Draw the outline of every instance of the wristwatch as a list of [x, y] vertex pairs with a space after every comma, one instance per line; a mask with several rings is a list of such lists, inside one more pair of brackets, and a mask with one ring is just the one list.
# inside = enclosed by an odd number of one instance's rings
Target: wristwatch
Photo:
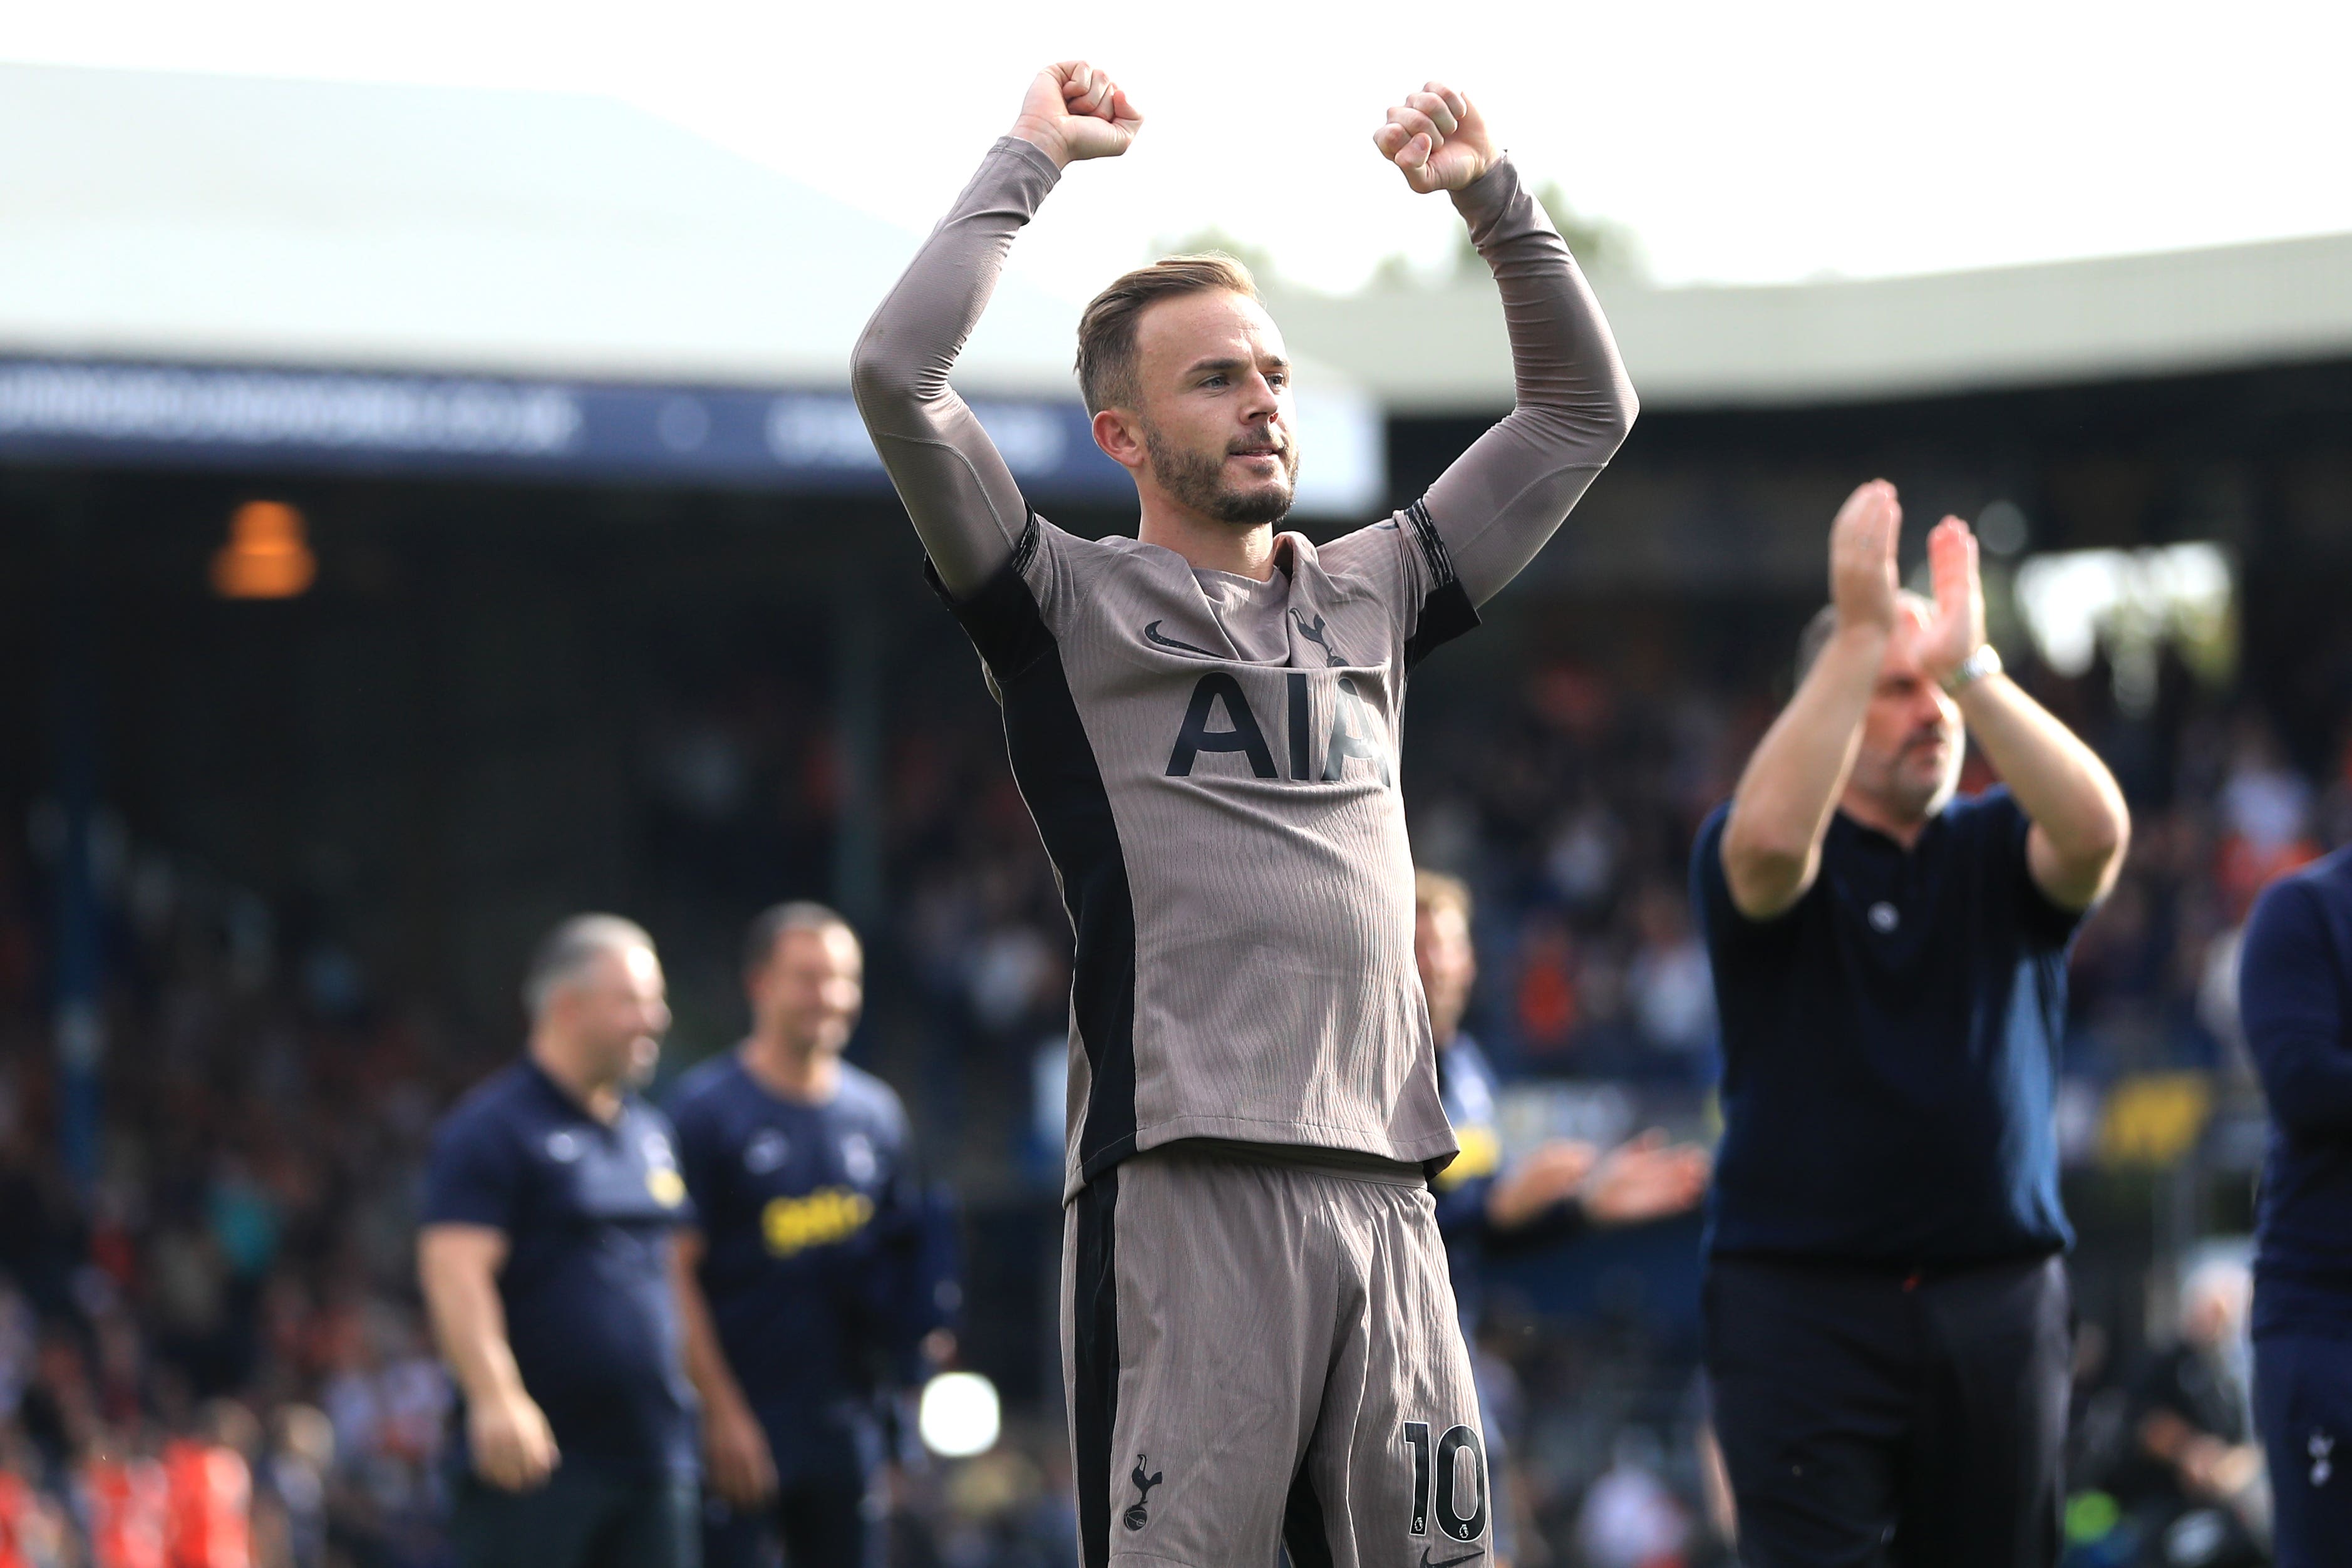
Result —
[[1942, 677], [1941, 684], [1947, 692], [1955, 695], [1967, 687], [1985, 678], [2000, 672], [2003, 668], [2000, 657], [1993, 645], [1987, 641]]

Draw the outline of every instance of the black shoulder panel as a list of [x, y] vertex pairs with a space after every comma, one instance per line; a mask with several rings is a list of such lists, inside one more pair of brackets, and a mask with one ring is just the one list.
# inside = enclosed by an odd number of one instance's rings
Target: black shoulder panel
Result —
[[947, 589], [927, 557], [923, 566], [925, 579], [966, 631], [1000, 688], [1015, 679], [1036, 659], [1051, 649], [1054, 642], [1024, 574], [1038, 545], [1041, 526], [1034, 511], [1010, 557], [978, 591], [961, 600]]
[[1403, 512], [1407, 527], [1424, 555], [1432, 586], [1420, 609], [1414, 631], [1403, 651], [1408, 672], [1437, 647], [1480, 626], [1480, 618], [1454, 572], [1445, 542], [1428, 513], [1423, 500], [1416, 500]]
[[1123, 854], [1101, 770], [1081, 720], [1055, 638], [1023, 574], [1039, 546], [1041, 526], [1034, 512], [1010, 558], [979, 591], [961, 600], [947, 590], [928, 560], [924, 574], [986, 661], [1002, 705], [1012, 771], [1056, 869], [1075, 936], [1072, 1011], [1089, 1061], [1091, 1088], [1079, 1152], [1083, 1172], [1089, 1180], [1133, 1152], [1136, 1131], [1133, 1028], [1135, 985], [1134, 915]]

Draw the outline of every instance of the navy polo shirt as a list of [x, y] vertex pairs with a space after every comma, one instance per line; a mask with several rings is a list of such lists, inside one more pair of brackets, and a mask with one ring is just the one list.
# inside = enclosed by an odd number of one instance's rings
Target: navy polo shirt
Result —
[[497, 1280], [511, 1347], [526, 1390], [547, 1415], [564, 1465], [640, 1474], [694, 1472], [698, 1464], [694, 1395], [684, 1373], [679, 1327], [667, 1266], [672, 1230], [692, 1216], [667, 1119], [631, 1094], [614, 1124], [601, 1122], [527, 1058], [478, 1086], [438, 1128], [427, 1168], [421, 1223], [485, 1226], [505, 1233], [509, 1253]]
[[705, 1242], [699, 1277], [729, 1366], [768, 1435], [781, 1475], [791, 1480], [869, 1466], [874, 1392], [909, 1371], [913, 1342], [936, 1321], [919, 1262], [922, 1197], [909, 1167], [907, 1119], [897, 1095], [877, 1078], [844, 1063], [837, 1093], [821, 1106], [782, 1099], [761, 1085], [731, 1051], [686, 1074], [667, 1103], [678, 1133], [681, 1163]]
[[2254, 1332], [2304, 1332], [2352, 1341], [2352, 849], [2341, 849], [2264, 890], [2248, 921], [2241, 959], [2240, 1004], [2248, 1044], [2274, 1120], [2258, 1207]]
[[1734, 907], [1720, 855], [1728, 805], [1707, 819], [1694, 848], [1693, 886], [1720, 1008], [1725, 1062], [1721, 1093], [1725, 1126], [1709, 1212], [1709, 1251], [1866, 1265], [1948, 1267], [2045, 1255], [2073, 1245], [2060, 1201], [2053, 1114], [2056, 1066], [2063, 1029], [2067, 951], [2082, 917], [2053, 905], [2032, 880], [2027, 865], [2028, 820], [2004, 788], [1953, 803], [1927, 825], [1911, 849], [1838, 812], [1825, 835], [1818, 879], [1794, 906], [1769, 921], [1749, 921]]

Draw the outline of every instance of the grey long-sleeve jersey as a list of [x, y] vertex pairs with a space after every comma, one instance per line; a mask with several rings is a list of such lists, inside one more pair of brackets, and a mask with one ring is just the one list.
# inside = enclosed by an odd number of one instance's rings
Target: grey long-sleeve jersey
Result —
[[1456, 1150], [1438, 1094], [1432, 1041], [1412, 955], [1412, 868], [1395, 766], [1406, 675], [1433, 648], [1477, 625], [1475, 608], [1517, 573], [1558, 526], [1630, 429], [1636, 404], [1601, 313], [1564, 245], [1507, 160], [1454, 198], [1501, 289], [1514, 355], [1517, 405], [1406, 510], [1322, 547], [1285, 532], [1268, 582], [1192, 567], [1175, 552], [1124, 537], [1083, 541], [1038, 518], [947, 375], [990, 295], [1013, 238], [1059, 178], [1051, 159], [1022, 140], [1001, 140], [867, 326], [854, 370], [857, 404], [929, 554], [931, 577], [978, 648], [1004, 715], [1012, 766], [1055, 867], [1075, 933], [1066, 1192], [1139, 1151], [1194, 1137], [1442, 1165]]

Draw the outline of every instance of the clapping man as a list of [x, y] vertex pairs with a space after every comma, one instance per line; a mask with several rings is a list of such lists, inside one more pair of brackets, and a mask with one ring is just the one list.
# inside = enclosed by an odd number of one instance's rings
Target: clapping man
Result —
[[[1702, 827], [1692, 865], [1723, 1030], [1725, 1119], [1708, 1234], [1707, 1362], [1721, 1445], [1737, 1500], [1743, 1559], [1753, 1568], [1876, 1563], [1890, 1540], [1897, 1561], [1969, 1568], [2047, 1568], [2059, 1551], [2073, 1305], [2062, 1258], [2073, 1237], [2059, 1201], [2053, 1104], [2069, 947], [2084, 914], [2109, 889], [2125, 852], [2129, 819], [2116, 783], [2091, 750], [2004, 675], [1987, 637], [1974, 537], [1949, 517], [1929, 534], [1933, 601], [1899, 590], [1895, 565], [1901, 511], [1893, 486], [1873, 481], [1846, 500], [1830, 531], [1831, 600], [1802, 639], [1798, 689], [1748, 763], [1733, 801]], [[1972, 735], [2003, 784], [1982, 795], [1956, 797], [1965, 737]]]

